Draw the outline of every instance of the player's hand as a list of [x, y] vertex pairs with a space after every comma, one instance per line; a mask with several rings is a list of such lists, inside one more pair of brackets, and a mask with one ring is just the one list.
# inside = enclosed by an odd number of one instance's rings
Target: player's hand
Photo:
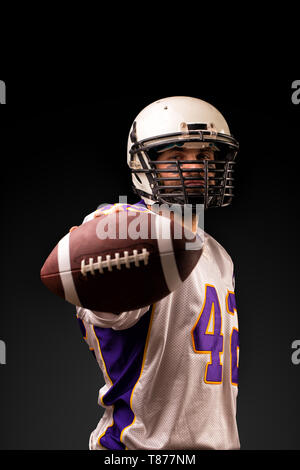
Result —
[[123, 207], [121, 204], [117, 204], [104, 211], [98, 210], [95, 212], [94, 217], [94, 218], [99, 217], [103, 215], [110, 214], [117, 212], [121, 212], [124, 211]]
[[[115, 213], [116, 212], [120, 212], [124, 210], [121, 204], [117, 204], [113, 206], [109, 209], [109, 214]], [[103, 211], [99, 211], [101, 210], [97, 211], [96, 211], [94, 215], [94, 218], [98, 217], [104, 214]], [[70, 233], [77, 228], [79, 227], [77, 226], [72, 226], [69, 230]]]

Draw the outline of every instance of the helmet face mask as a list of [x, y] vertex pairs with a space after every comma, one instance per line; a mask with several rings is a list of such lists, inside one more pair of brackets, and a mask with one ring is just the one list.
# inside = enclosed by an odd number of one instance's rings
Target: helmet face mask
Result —
[[[231, 203], [233, 196], [233, 172], [235, 160], [239, 144], [231, 135], [226, 122], [221, 114], [209, 104], [199, 99], [186, 97], [172, 97], [153, 103], [143, 110], [137, 117], [132, 126], [128, 141], [128, 164], [131, 169], [135, 192], [148, 204], [156, 202], [163, 204], [178, 204], [182, 206], [188, 204], [194, 208], [201, 203], [205, 209], [215, 207], [224, 207]], [[167, 150], [178, 147], [183, 150], [201, 148], [209, 149], [214, 158], [210, 159], [190, 160], [172, 159], [172, 154], [169, 160], [161, 160], [160, 155]], [[153, 132], [166, 129], [171, 130], [171, 126], [176, 132], [155, 134]], [[139, 139], [139, 134], [147, 136], [143, 139]], [[195, 117], [199, 117], [199, 122], [195, 122]], [[193, 123], [188, 119], [193, 118]]]

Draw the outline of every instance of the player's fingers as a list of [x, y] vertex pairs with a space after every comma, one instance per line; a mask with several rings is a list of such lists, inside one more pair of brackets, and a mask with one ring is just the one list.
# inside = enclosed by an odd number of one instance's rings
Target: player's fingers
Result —
[[123, 210], [122, 206], [114, 206], [113, 208], [113, 212], [119, 212], [123, 211]]
[[95, 212], [94, 217], [98, 217], [102, 215], [109, 214], [107, 213], [111, 214], [115, 212], [119, 212], [123, 211], [123, 209], [121, 205], [116, 205], [107, 210], [103, 211], [100, 210]]
[[71, 232], [77, 228], [79, 227], [77, 226], [72, 226], [69, 231], [70, 232]]

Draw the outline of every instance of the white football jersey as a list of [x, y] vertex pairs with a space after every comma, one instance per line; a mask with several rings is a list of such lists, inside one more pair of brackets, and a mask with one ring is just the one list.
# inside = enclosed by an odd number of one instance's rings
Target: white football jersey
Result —
[[[143, 449], [148, 450], [199, 449], [239, 449], [240, 445], [236, 420], [236, 401], [238, 390], [238, 365], [239, 355], [238, 322], [234, 289], [233, 266], [232, 260], [222, 246], [209, 235], [205, 233], [203, 252], [194, 270], [178, 289], [155, 304], [139, 310], [124, 312], [119, 315], [102, 312], [95, 312], [77, 306], [77, 315], [84, 338], [94, 354], [103, 373], [105, 384], [99, 391], [99, 404], [106, 409], [95, 430], [91, 433], [89, 446], [90, 450], [130, 450]], [[136, 206], [124, 205], [126, 210]], [[92, 212], [84, 221], [91, 220]]]

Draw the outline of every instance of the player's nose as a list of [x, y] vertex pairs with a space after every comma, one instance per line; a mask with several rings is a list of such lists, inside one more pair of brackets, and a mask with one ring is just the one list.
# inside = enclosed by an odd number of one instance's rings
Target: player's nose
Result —
[[181, 166], [183, 173], [183, 175], [184, 177], [188, 177], [201, 176], [203, 172], [203, 163], [199, 163], [190, 163], [184, 164]]

